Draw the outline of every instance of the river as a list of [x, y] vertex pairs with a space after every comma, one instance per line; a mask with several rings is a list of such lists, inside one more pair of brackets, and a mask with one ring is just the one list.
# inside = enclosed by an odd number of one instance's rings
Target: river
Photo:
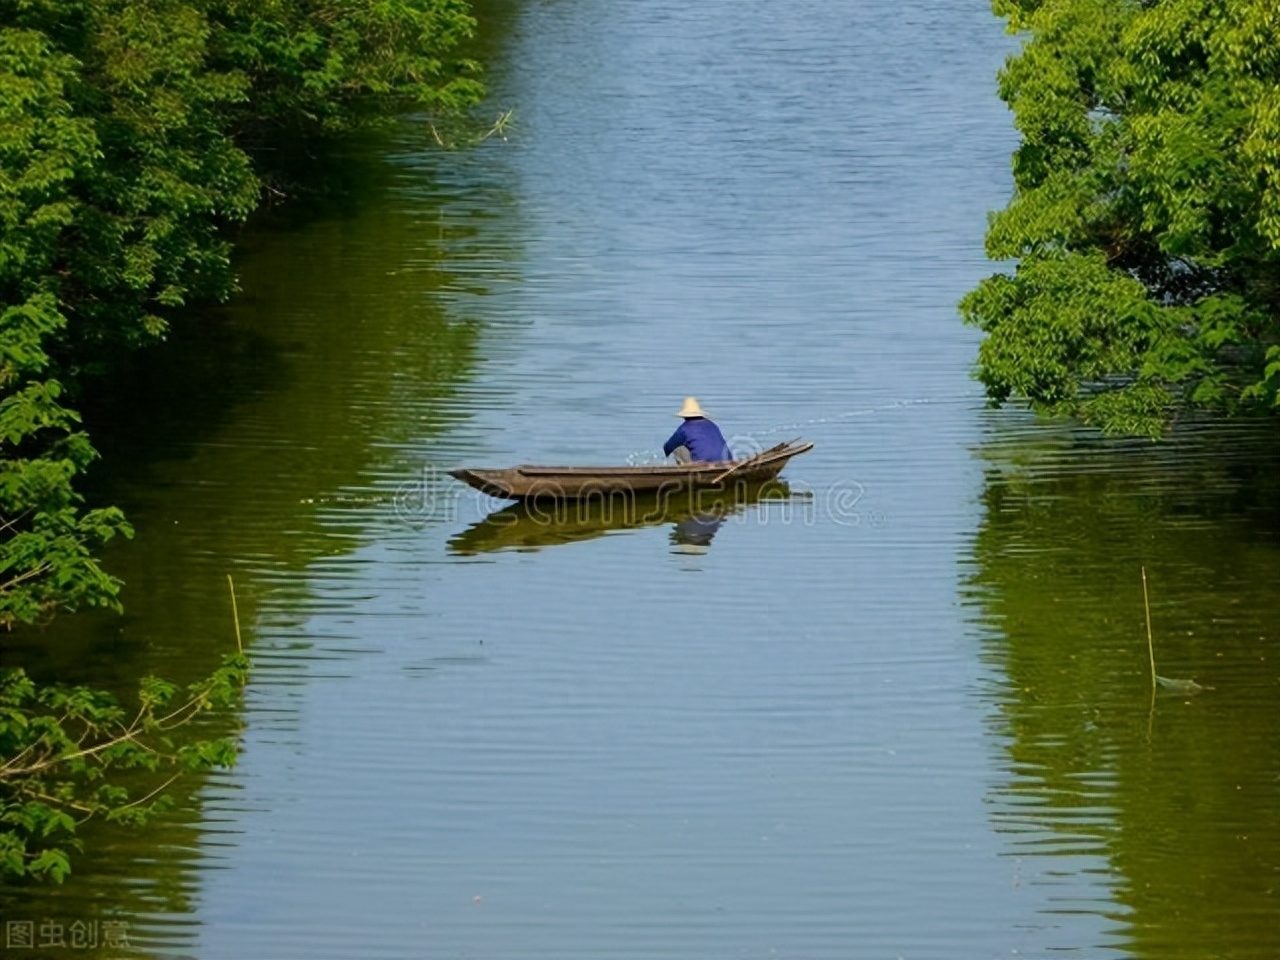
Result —
[[[110, 956], [230, 958], [1255, 957], [1280, 955], [1280, 525], [1275, 432], [1244, 425], [1184, 423], [1159, 447], [987, 408], [971, 375], [979, 336], [958, 321], [955, 302], [993, 267], [982, 255], [986, 212], [1008, 201], [1014, 132], [993, 75], [1015, 44], [981, 1], [553, 2], [482, 5], [493, 110], [515, 107], [515, 123], [474, 150], [442, 154], [419, 119], [348, 150], [334, 170], [351, 188], [329, 201], [300, 200], [246, 230], [239, 259], [242, 293], [193, 333], [148, 357], [100, 405], [94, 497], [124, 505], [139, 535], [106, 555], [126, 584], [124, 617], [74, 616], [10, 645], [37, 672], [126, 689], [147, 671], [194, 680], [235, 646], [225, 575], [233, 574], [256, 672], [246, 695], [239, 766], [181, 787], [176, 814], [140, 833], [98, 827], [65, 886], [5, 890], [5, 917], [43, 923], [107, 922], [131, 944]], [[458, 466], [656, 460], [685, 395], [696, 395], [743, 451], [802, 435], [816, 448], [787, 467], [790, 497], [752, 502], [700, 532], [675, 523], [493, 532], [495, 503], [447, 477]], [[1209, 689], [1152, 695], [1141, 576], [1146, 568], [1158, 672]]]

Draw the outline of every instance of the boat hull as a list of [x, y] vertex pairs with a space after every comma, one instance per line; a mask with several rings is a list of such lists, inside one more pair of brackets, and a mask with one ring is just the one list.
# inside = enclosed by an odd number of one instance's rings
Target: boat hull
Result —
[[576, 500], [631, 495], [669, 494], [688, 489], [729, 487], [738, 484], [753, 484], [774, 479], [790, 459], [811, 449], [812, 443], [780, 445], [748, 459], [737, 461], [632, 467], [550, 467], [529, 465], [500, 469], [473, 468], [450, 471], [453, 477], [491, 496], [516, 500]]

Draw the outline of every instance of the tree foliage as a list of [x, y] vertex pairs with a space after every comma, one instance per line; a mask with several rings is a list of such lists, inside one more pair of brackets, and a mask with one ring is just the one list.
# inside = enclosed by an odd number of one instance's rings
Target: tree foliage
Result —
[[0, 628], [80, 605], [117, 605], [118, 584], [98, 567], [93, 553], [107, 538], [131, 532], [118, 510], [84, 511], [72, 483], [95, 455], [66, 399], [83, 375], [163, 336], [188, 302], [226, 298], [235, 287], [226, 227], [247, 218], [259, 201], [260, 186], [250, 147], [271, 130], [287, 129], [296, 135], [331, 134], [373, 123], [411, 106], [437, 114], [460, 110], [480, 96], [474, 64], [452, 56], [473, 25], [465, 0], [9, 0], [0, 7]]
[[1020, 395], [1044, 413], [1074, 415], [1109, 431], [1157, 435], [1178, 411], [1197, 408], [1237, 413], [1280, 409], [1280, 6], [1272, 0], [995, 0], [995, 10], [1027, 41], [1000, 73], [1000, 94], [1010, 105], [1023, 140], [1013, 156], [1014, 197], [991, 221], [986, 248], [993, 260], [1018, 260], [1015, 271], [988, 277], [960, 303], [963, 318], [987, 332], [980, 351], [978, 375], [995, 403]]
[[[0, 673], [0, 876], [62, 880], [71, 869], [70, 853], [77, 845], [76, 828], [93, 817], [139, 825], [171, 804], [165, 791], [182, 772], [232, 766], [236, 755], [235, 743], [226, 737], [178, 742], [176, 731], [211, 711], [235, 704], [248, 676], [249, 663], [242, 654], [234, 654], [208, 678], [181, 690], [174, 684], [150, 676], [141, 682], [136, 710], [130, 715], [111, 695], [84, 687], [38, 686], [20, 669]], [[120, 778], [128, 770], [169, 776], [141, 797], [133, 797]]]
[[[282, 131], [295, 138], [343, 133], [414, 108], [435, 122], [460, 113], [481, 96], [475, 65], [455, 53], [474, 25], [464, 0], [6, 0], [0, 4], [0, 630], [86, 605], [119, 608], [119, 584], [94, 559], [102, 543], [133, 531], [115, 507], [87, 510], [74, 484], [96, 455], [71, 400], [84, 376], [164, 336], [192, 301], [226, 299], [235, 287], [227, 228], [246, 219], [259, 203], [261, 184], [255, 161], [263, 144]], [[135, 800], [125, 785], [139, 773], [227, 765], [235, 753], [226, 739], [179, 741], [173, 731], [235, 699], [246, 678], [247, 660], [236, 654], [210, 678], [183, 691], [155, 678], [144, 680], [132, 715], [105, 693], [34, 684], [20, 669], [0, 673], [0, 875], [60, 879], [68, 872], [77, 824], [94, 817], [138, 823], [163, 807], [165, 783]]]

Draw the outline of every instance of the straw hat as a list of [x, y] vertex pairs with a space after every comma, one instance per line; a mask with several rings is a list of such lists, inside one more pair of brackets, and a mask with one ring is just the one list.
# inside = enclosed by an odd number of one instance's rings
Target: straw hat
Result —
[[707, 417], [707, 415], [700, 406], [697, 399], [693, 397], [687, 397], [684, 401], [682, 408], [676, 415], [682, 418]]

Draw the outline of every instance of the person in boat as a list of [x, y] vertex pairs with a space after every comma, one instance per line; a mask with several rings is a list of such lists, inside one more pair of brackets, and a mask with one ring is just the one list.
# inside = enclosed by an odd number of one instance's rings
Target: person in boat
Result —
[[731, 461], [733, 456], [719, 427], [708, 418], [695, 397], [687, 397], [678, 415], [684, 421], [663, 446], [664, 454], [675, 457], [677, 463]]

